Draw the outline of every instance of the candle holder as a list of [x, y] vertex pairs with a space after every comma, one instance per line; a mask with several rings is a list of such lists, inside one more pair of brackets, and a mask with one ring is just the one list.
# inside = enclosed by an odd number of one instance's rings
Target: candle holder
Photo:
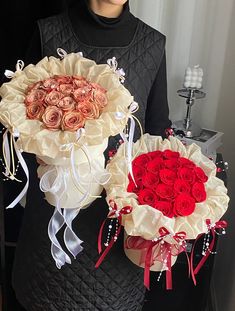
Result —
[[192, 138], [196, 136], [200, 136], [202, 129], [201, 127], [194, 123], [191, 117], [191, 112], [193, 104], [194, 106], [195, 100], [205, 98], [206, 95], [207, 94], [195, 88], [188, 87], [190, 88], [186, 88], [178, 90], [177, 92], [180, 97], [186, 98], [186, 103], [187, 107], [186, 116], [184, 120], [181, 120], [174, 122], [172, 126], [176, 132], [184, 132], [182, 133], [185, 137]]

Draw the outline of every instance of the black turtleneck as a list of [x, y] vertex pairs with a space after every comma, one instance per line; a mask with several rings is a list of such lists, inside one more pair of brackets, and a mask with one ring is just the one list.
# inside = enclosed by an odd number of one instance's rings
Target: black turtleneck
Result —
[[[103, 47], [120, 47], [127, 46], [132, 40], [134, 36], [138, 21], [136, 17], [131, 14], [129, 7], [129, 1], [124, 5], [123, 10], [120, 16], [116, 18], [109, 18], [97, 15], [89, 8], [88, 1], [90, 0], [78, 0], [75, 4], [68, 9], [68, 15], [75, 35], [79, 40], [81, 42], [90, 46]], [[151, 134], [165, 136], [164, 129], [171, 126], [171, 122], [168, 118], [169, 112], [167, 97], [166, 57], [166, 55], [164, 54], [157, 74], [149, 95], [148, 100], [146, 114], [146, 124], [145, 131]], [[26, 63], [37, 63], [42, 58], [41, 51], [41, 45], [39, 29], [37, 28], [31, 42], [26, 58]]]
[[[95, 14], [90, 8], [87, 0], [79, 0], [68, 9], [68, 15], [74, 32], [81, 42], [91, 46], [98, 46], [103, 47], [107, 46], [116, 47], [120, 47], [128, 45], [131, 41], [134, 35], [137, 25], [138, 19], [131, 14], [129, 6], [129, 1], [124, 4], [122, 13], [116, 18], [109, 18]], [[41, 51], [40, 33], [37, 26], [26, 55], [26, 63], [37, 63], [42, 58]]]

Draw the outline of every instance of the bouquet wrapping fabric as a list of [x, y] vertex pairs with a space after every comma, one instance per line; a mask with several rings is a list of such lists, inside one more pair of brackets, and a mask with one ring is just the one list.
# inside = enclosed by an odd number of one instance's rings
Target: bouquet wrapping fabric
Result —
[[[31, 64], [24, 68], [22, 61], [18, 61], [15, 72], [6, 71], [6, 75], [13, 79], [9, 82], [3, 84], [0, 89], [1, 100], [0, 105], [0, 121], [6, 128], [3, 138], [3, 147], [6, 170], [5, 174], [8, 178], [18, 180], [15, 174], [15, 165], [12, 150], [13, 146], [28, 179], [29, 175], [27, 166], [21, 153], [26, 152], [35, 154], [40, 164], [38, 168], [38, 175], [40, 179], [40, 187], [49, 203], [56, 207], [49, 224], [48, 231], [52, 244], [51, 248], [52, 254], [58, 268], [66, 263], [71, 263], [70, 258], [60, 245], [56, 237], [57, 232], [65, 225], [64, 240], [68, 251], [75, 257], [82, 250], [81, 241], [72, 230], [72, 222], [81, 208], [85, 208], [101, 194], [104, 184], [110, 179], [110, 174], [105, 169], [105, 161], [103, 153], [107, 146], [109, 137], [119, 134], [123, 135], [128, 119], [131, 118], [133, 97], [120, 81], [123, 77], [117, 69], [117, 64], [114, 58], [103, 64], [98, 65], [92, 60], [82, 57], [81, 53], [63, 53], [62, 58], [46, 57], [35, 65]], [[14, 207], [16, 203], [20, 201], [27, 191], [28, 180], [22, 192], [8, 207]]]
[[[184, 252], [188, 256], [186, 249], [187, 240], [197, 240], [200, 236], [205, 234], [203, 249], [203, 258], [198, 267], [193, 268], [193, 256], [188, 262], [194, 283], [196, 283], [195, 276], [213, 249], [214, 242], [214, 235], [226, 227], [226, 222], [220, 220], [227, 210], [229, 199], [223, 181], [216, 177], [216, 165], [208, 158], [203, 155], [199, 146], [195, 144], [184, 146], [180, 140], [172, 136], [164, 140], [160, 137], [145, 134], [133, 145], [133, 156], [132, 167], [134, 179], [130, 176], [127, 168], [128, 164], [125, 158], [125, 144], [121, 145], [116, 154], [107, 165], [107, 170], [112, 175], [105, 187], [110, 211], [108, 216], [111, 220], [110, 230], [105, 244], [106, 248], [97, 263], [98, 267], [119, 235], [122, 225], [125, 231], [125, 252], [131, 261], [145, 269], [144, 280], [145, 286], [149, 288], [149, 270], [162, 272], [166, 269], [167, 289], [172, 289], [171, 267], [176, 261], [179, 253]], [[101, 228], [99, 239], [99, 253], [102, 251], [101, 241], [103, 228]], [[213, 238], [210, 244], [210, 233]], [[116, 227], [112, 224], [116, 221]]]

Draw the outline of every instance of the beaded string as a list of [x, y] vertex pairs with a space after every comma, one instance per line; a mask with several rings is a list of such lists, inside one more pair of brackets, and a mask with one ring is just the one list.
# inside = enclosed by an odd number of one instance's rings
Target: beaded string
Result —
[[[214, 228], [214, 225], [210, 225], [210, 226], [207, 233], [205, 234], [203, 242], [202, 251], [202, 255], [205, 256], [206, 256], [207, 252], [209, 252], [211, 254], [215, 255], [217, 254], [216, 250], [215, 252], [211, 251], [209, 247], [210, 243], [210, 235], [211, 237], [210, 230], [213, 226]], [[215, 230], [215, 233], [219, 236], [227, 234], [226, 233], [226, 231], [223, 227], [221, 233]]]
[[[19, 169], [20, 164], [19, 160], [18, 160], [15, 171], [13, 175], [16, 176]], [[4, 161], [0, 156], [0, 162], [5, 172], [7, 169], [4, 163]], [[4, 181], [12, 180], [11, 175], [10, 177], [2, 178], [3, 182]], [[3, 127], [0, 131], [0, 134], [3, 134], [5, 129], [7, 128]]]

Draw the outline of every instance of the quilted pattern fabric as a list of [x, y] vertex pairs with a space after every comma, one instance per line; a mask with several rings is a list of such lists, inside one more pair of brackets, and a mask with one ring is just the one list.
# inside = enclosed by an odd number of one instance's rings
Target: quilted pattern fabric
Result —
[[[123, 249], [123, 240], [122, 235], [99, 268], [95, 269], [95, 263], [98, 259], [97, 248], [97, 238], [100, 226], [107, 214], [107, 205], [104, 199], [98, 199], [88, 209], [81, 211], [73, 225], [76, 232], [84, 242], [84, 249], [70, 265], [65, 265], [61, 270], [57, 269], [50, 253], [50, 243], [47, 233], [48, 223], [54, 209], [45, 201], [44, 196], [39, 189], [36, 171], [37, 165], [34, 156], [25, 154], [30, 173], [30, 186], [27, 197], [27, 203], [22, 228], [17, 247], [13, 272], [13, 285], [19, 302], [29, 311], [39, 311], [43, 310], [52, 311], [75, 311], [79, 310], [96, 311], [100, 310], [133, 311], [141, 310], [143, 304], [145, 292], [143, 284], [143, 270], [133, 264], [125, 255]], [[125, 85], [139, 104], [140, 108], [136, 115], [144, 127], [146, 105], [149, 92], [158, 70], [164, 50], [165, 42], [165, 37], [139, 20], [136, 32], [131, 43], [125, 47], [93, 47], [83, 44], [75, 35], [66, 13], [39, 22], [42, 38], [42, 55], [57, 56], [56, 48], [60, 47], [69, 52], [75, 52], [82, 51], [85, 57], [93, 59], [98, 63], [106, 63], [107, 59], [116, 56], [120, 68], [124, 69], [126, 73]], [[118, 137], [110, 140], [109, 148], [113, 149], [117, 142]]]

